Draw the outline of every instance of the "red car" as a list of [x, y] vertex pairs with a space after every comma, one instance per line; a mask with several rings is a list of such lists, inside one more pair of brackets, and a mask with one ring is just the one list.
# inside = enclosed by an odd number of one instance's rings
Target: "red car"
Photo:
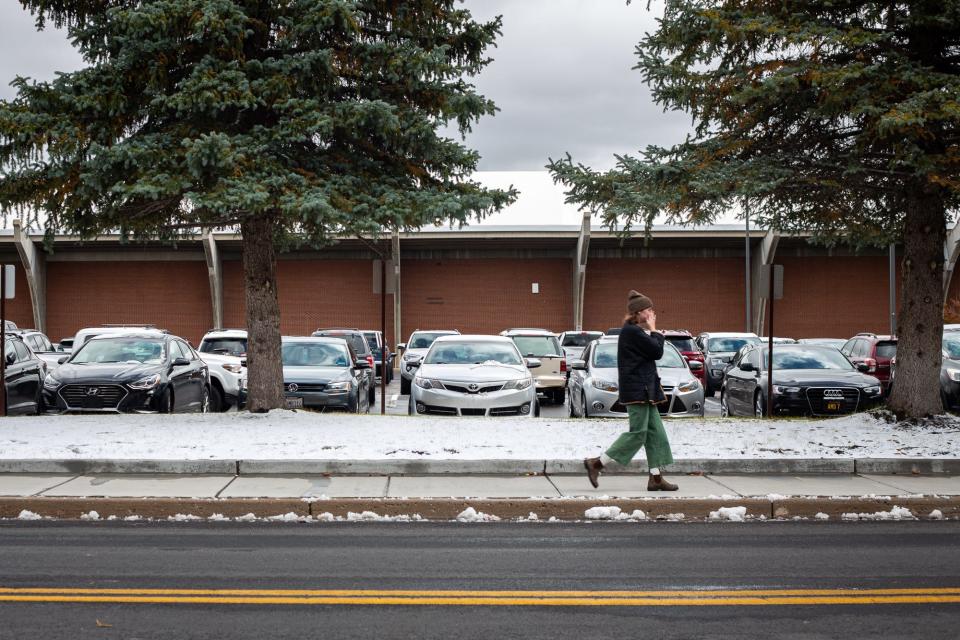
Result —
[[704, 356], [695, 344], [693, 336], [687, 331], [683, 330], [665, 330], [661, 332], [667, 341], [671, 342], [688, 362], [692, 373], [699, 380], [701, 384], [705, 386], [705, 373]]
[[860, 333], [847, 341], [840, 350], [854, 365], [866, 364], [866, 372], [880, 380], [884, 395], [889, 391], [891, 379], [891, 359], [896, 356], [897, 346], [897, 337], [888, 335], [878, 335], [871, 333]]

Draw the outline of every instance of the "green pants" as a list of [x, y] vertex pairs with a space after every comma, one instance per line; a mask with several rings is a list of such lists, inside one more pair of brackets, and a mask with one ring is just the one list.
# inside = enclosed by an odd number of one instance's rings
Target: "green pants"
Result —
[[673, 462], [671, 450], [665, 429], [656, 405], [650, 404], [627, 404], [627, 408], [629, 419], [629, 431], [622, 434], [606, 451], [606, 455], [622, 465], [627, 465], [641, 448], [645, 448], [648, 467], [663, 467]]

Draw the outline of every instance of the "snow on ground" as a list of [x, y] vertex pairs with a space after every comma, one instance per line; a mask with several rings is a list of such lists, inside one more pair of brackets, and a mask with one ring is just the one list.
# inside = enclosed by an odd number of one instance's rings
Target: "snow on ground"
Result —
[[[460, 418], [327, 414], [298, 411], [274, 411], [267, 414], [94, 415], [19, 417], [0, 420], [0, 459], [340, 459], [574, 459], [600, 454], [627, 426], [626, 420], [521, 419], [511, 418]], [[866, 413], [827, 420], [696, 419], [666, 421], [675, 458], [829, 458], [868, 457], [960, 457], [960, 420], [915, 426], [893, 425]]]
[[722, 507], [716, 511], [711, 511], [709, 514], [709, 520], [727, 520], [735, 522], [741, 522], [745, 521], [747, 508], [743, 506], [738, 506], [734, 507]]

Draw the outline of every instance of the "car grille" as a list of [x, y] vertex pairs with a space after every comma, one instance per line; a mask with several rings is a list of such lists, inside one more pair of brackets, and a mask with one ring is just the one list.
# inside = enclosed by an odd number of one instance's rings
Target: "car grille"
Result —
[[460, 411], [461, 416], [482, 416], [486, 415], [486, 409], [480, 408], [461, 408]]
[[524, 405], [519, 406], [491, 408], [489, 414], [491, 417], [502, 416], [513, 416], [522, 415], [522, 409]]
[[440, 415], [451, 415], [456, 416], [458, 411], [454, 408], [429, 405], [426, 405], [425, 408], [426, 409], [425, 413], [429, 414]]
[[467, 386], [450, 383], [443, 383], [444, 389], [455, 392], [472, 394], [481, 393], [486, 393], [499, 391], [503, 388], [504, 384], [502, 383], [483, 386], [479, 386], [476, 390], [470, 390]]
[[[116, 409], [127, 393], [124, 387], [117, 385], [93, 385], [71, 384], [63, 387], [59, 392], [69, 409], [97, 410], [106, 409]], [[96, 389], [95, 394], [90, 391]]]
[[325, 390], [327, 385], [326, 384], [302, 383], [292, 383], [296, 385], [296, 389], [291, 389], [291, 383], [286, 383], [285, 382], [284, 389], [287, 392], [321, 392]]
[[[860, 398], [860, 391], [855, 388], [847, 387], [843, 388], [808, 388], [806, 394], [811, 413], [818, 415], [834, 415], [840, 413], [851, 413], [857, 410]], [[828, 410], [827, 402], [840, 402], [840, 408], [835, 410]], [[839, 394], [827, 397], [828, 392], [839, 393]]]
[[617, 400], [610, 408], [610, 412], [622, 413], [626, 413], [628, 408]]

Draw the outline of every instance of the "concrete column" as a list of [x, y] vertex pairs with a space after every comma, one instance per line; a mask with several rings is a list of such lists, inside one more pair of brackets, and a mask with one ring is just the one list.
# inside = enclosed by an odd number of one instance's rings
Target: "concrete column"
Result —
[[960, 255], [960, 221], [949, 231], [945, 241], [944, 252], [944, 273], [943, 290], [946, 304], [946, 295], [949, 291], [955, 266]]
[[223, 329], [223, 290], [222, 267], [217, 245], [211, 229], [207, 229], [204, 233], [202, 240], [208, 273], [211, 299], [213, 329], [218, 330]]
[[13, 224], [15, 242], [26, 277], [32, 306], [34, 327], [41, 332], [46, 332], [46, 257], [44, 253], [37, 251], [36, 247], [19, 219], [14, 219]]
[[391, 237], [391, 250], [395, 284], [394, 287], [394, 340], [392, 344], [394, 348], [405, 339], [402, 333], [401, 300], [401, 267], [399, 230], [393, 229]]
[[763, 296], [768, 292], [760, 291], [759, 282], [761, 267], [773, 264], [780, 237], [780, 234], [770, 230], [762, 237], [760, 250], [752, 253], [752, 309], [755, 320], [753, 328], [755, 333], [762, 336], [766, 332], [765, 315], [767, 301]]
[[583, 322], [585, 291], [586, 271], [589, 248], [592, 214], [584, 213], [577, 242], [573, 279], [574, 321], [574, 328], [579, 331], [583, 329]]

